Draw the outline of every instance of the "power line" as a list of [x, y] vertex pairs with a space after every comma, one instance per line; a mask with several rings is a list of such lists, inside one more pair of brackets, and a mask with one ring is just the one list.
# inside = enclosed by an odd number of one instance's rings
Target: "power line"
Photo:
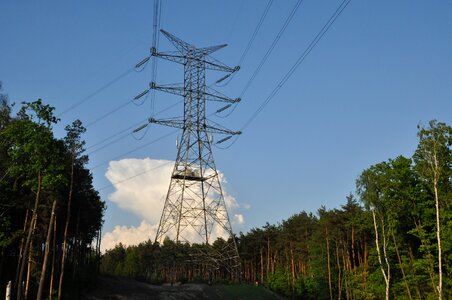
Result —
[[[303, 52], [297, 60], [283, 77], [278, 84], [269, 95], [242, 127], [240, 131], [243, 132], [273, 98], [282, 87], [306, 58], [313, 49], [331, 27], [334, 23], [351, 1], [352, 0], [344, 0], [338, 7], [314, 38], [308, 46]], [[217, 148], [222, 149], [228, 149], [238, 140], [239, 136], [236, 136], [234, 140], [226, 147], [222, 147], [216, 146]]]
[[267, 15], [270, 8], [273, 3], [273, 0], [269, 0], [262, 15], [261, 16], [259, 21], [242, 55], [239, 60], [238, 64], [237, 65], [241, 66], [251, 47]]
[[294, 7], [292, 9], [289, 15], [286, 19], [282, 27], [274, 39], [271, 45], [262, 59], [251, 77], [246, 84], [239, 97], [242, 98], [245, 93], [260, 71], [262, 67], [268, 59], [270, 55], [273, 51], [282, 36], [287, 28], [298, 9], [303, 1], [304, 0], [298, 0]]
[[324, 35], [334, 23], [341, 13], [347, 7], [351, 0], [344, 0], [339, 6], [333, 14], [320, 31], [301, 55], [295, 63], [283, 77], [278, 84], [266, 99], [259, 107], [257, 110], [251, 117], [244, 125], [241, 130], [243, 131], [257, 116], [265, 107], [272, 99], [292, 75], [313, 49], [322, 38]]
[[[261, 60], [258, 66], [255, 70], [250, 78], [245, 85], [245, 86], [240, 94], [239, 98], [243, 98], [243, 96], [251, 85], [254, 80], [273, 51], [282, 36], [287, 28], [298, 9], [303, 1], [304, 0], [298, 0], [283, 24], [283, 25], [276, 36], [265, 54]], [[228, 114], [221, 117], [227, 117], [233, 113], [239, 104], [237, 103]]]
[[[159, 46], [159, 30], [161, 26], [162, 4], [161, 0], [154, 0], [154, 10], [153, 31], [152, 48], [157, 50]], [[151, 60], [152, 64], [151, 75], [151, 82], [156, 82], [157, 74], [157, 68], [158, 62], [155, 56], [152, 56]], [[150, 104], [151, 116], [153, 116], [155, 107], [155, 102], [156, 94], [155, 90], [150, 91], [151, 95]]]
[[132, 67], [115, 78], [102, 86], [87, 96], [78, 101], [74, 104], [58, 115], [57, 117], [60, 117], [79, 106], [95, 96], [103, 91], [129, 74], [134, 70], [134, 67]]
[[145, 119], [144, 119], [139, 122], [135, 123], [132, 125], [111, 135], [108, 137], [86, 148], [86, 150], [93, 148], [123, 133], [130, 130], [135, 127], [144, 122], [148, 119], [147, 118]]
[[[351, 1], [352, 0], [344, 0], [339, 6], [322, 28], [297, 60], [283, 77], [278, 84], [266, 99], [259, 107], [256, 111], [245, 123], [241, 130], [243, 132], [244, 129], [250, 125], [250, 124], [258, 115], [272, 99], [283, 86], [305, 59], [334, 23]], [[162, 167], [163, 165], [140, 173], [122, 180], [103, 187], [99, 190], [105, 189], [114, 185], [120, 184], [149, 172], [155, 169]], [[236, 136], [234, 140], [226, 147], [223, 148], [216, 146], [221, 149], [226, 149], [230, 147], [238, 140], [239, 136]]]
[[[241, 66], [251, 47], [263, 23], [273, 2], [273, 0], [269, 0], [266, 6], [264, 11], [261, 16], [257, 25], [246, 47], [239, 60], [237, 64], [237, 66]], [[222, 87], [227, 85], [233, 78], [235, 74], [236, 73], [232, 73], [232, 74], [227, 75], [216, 82], [217, 83], [221, 82], [229, 77], [228, 81], [225, 84], [221, 85]]]
[[128, 101], [122, 104], [110, 111], [106, 113], [100, 117], [92, 121], [85, 126], [87, 128], [95, 124], [104, 119], [110, 115], [118, 111], [128, 105], [131, 101], [129, 99]]
[[107, 164], [112, 160], [116, 160], [129, 154], [133, 153], [146, 147], [164, 139], [176, 133], [179, 130], [174, 130], [147, 143], [128, 151], [112, 158], [96, 165], [90, 168], [90, 170], [94, 170], [94, 169], [98, 168]]
[[127, 137], [131, 134], [130, 133], [126, 133], [128, 134], [125, 134], [104, 145], [94, 150], [93, 150], [87, 154], [88, 156], [101, 150]]
[[226, 41], [228, 43], [234, 31], [240, 15], [243, 9], [243, 8], [245, 1], [246, 0], [241, 0], [240, 6], [239, 7], [236, 11], [236, 16], [235, 14], [234, 21], [233, 20], [232, 25], [227, 38]]
[[[139, 125], [145, 123], [143, 122], [149, 121], [149, 118], [146, 118], [142, 120], [106, 138], [100, 141], [95, 144], [88, 147], [87, 146], [87, 150], [91, 149], [108, 141], [118, 136], [119, 137], [106, 145], [104, 145], [88, 153], [89, 154], [91, 154], [103, 149], [111, 145], [116, 143], [130, 135], [130, 130]], [[154, 115], [158, 115], [171, 109], [183, 102], [183, 100], [181, 100], [161, 110]], [[126, 133], [126, 134], [119, 136], [124, 133]]]
[[115, 185], [121, 184], [125, 182], [129, 181], [135, 178], [150, 172], [168, 165], [173, 163], [172, 161], [168, 161], [168, 162], [161, 165], [144, 171], [134, 175], [126, 178], [122, 180], [106, 185], [96, 190], [100, 191], [106, 189]]

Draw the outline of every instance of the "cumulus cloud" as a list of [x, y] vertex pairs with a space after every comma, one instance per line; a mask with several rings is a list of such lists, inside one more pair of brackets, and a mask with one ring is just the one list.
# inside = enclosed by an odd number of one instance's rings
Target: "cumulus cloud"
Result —
[[234, 218], [232, 222], [235, 224], [239, 225], [243, 225], [244, 223], [244, 216], [241, 214], [236, 214], [235, 213]]
[[[125, 159], [118, 161], [111, 161], [105, 175], [115, 188], [115, 191], [108, 196], [109, 200], [116, 204], [122, 209], [132, 212], [142, 220], [140, 226], [136, 227], [116, 226], [112, 232], [105, 233], [102, 243], [102, 249], [105, 250], [113, 247], [120, 242], [127, 245], [134, 245], [149, 239], [154, 240], [170, 181], [170, 177], [174, 166], [174, 161], [150, 159], [150, 157], [145, 159]], [[224, 175], [219, 172], [220, 181], [222, 185], [224, 198], [230, 216], [234, 217], [230, 220], [235, 230], [244, 225], [244, 216], [235, 212], [241, 207], [234, 197], [227, 192], [225, 188], [226, 179]], [[211, 240], [217, 239], [215, 237], [227, 237], [226, 233], [221, 226], [213, 226]], [[193, 230], [185, 232], [186, 238], [193, 242], [200, 241], [199, 235]], [[171, 237], [171, 233], [167, 234]]]
[[[112, 183], [116, 190], [107, 198], [115, 203], [121, 208], [129, 211], [152, 224], [158, 222], [162, 210], [169, 184], [174, 162], [165, 160], [156, 160], [147, 158], [145, 159], [125, 159], [118, 161], [111, 161], [106, 174], [107, 179]], [[140, 174], [139, 176], [133, 177], [133, 176]]]
[[122, 226], [115, 226], [112, 232], [108, 232], [103, 236], [101, 246], [101, 251], [104, 252], [109, 249], [114, 248], [117, 244], [121, 243], [126, 246], [135, 245], [145, 241], [149, 240], [151, 236], [155, 236], [157, 229], [155, 225], [148, 224], [144, 219], [138, 227], [130, 226], [132, 227]]

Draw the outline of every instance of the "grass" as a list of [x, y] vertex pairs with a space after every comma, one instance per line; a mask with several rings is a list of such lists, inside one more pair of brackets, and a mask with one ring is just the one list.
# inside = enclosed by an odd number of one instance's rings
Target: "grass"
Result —
[[221, 295], [223, 299], [230, 299], [245, 300], [249, 299], [258, 300], [280, 300], [284, 298], [273, 293], [265, 288], [251, 285], [242, 284], [226, 285], [220, 284], [218, 285], [214, 285], [213, 287], [219, 295]]

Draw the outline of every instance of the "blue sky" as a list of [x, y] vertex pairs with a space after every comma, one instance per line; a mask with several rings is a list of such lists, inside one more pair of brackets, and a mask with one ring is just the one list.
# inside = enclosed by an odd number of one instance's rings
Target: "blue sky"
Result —
[[[245, 222], [237, 231], [280, 221], [302, 210], [316, 211], [322, 204], [331, 209], [344, 204], [346, 195], [355, 190], [355, 180], [361, 171], [371, 165], [400, 155], [411, 156], [417, 144], [416, 127], [434, 118], [452, 124], [452, 1], [360, 1], [352, 0], [341, 16], [278, 93], [259, 115], [244, 131], [242, 136], [228, 150], [214, 149], [216, 165], [227, 178], [226, 190], [243, 206], [237, 210], [244, 216]], [[56, 107], [57, 116], [128, 70], [148, 54], [153, 32], [153, 1], [2, 1], [0, 5], [0, 79], [12, 102], [31, 101], [39, 98]], [[85, 136], [95, 185], [108, 205], [104, 231], [109, 232], [116, 226], [138, 226], [143, 219], [131, 210], [123, 209], [109, 199], [115, 190], [105, 176], [109, 161], [120, 155], [124, 158], [171, 160], [176, 159], [175, 134], [147, 146], [152, 141], [171, 132], [170, 128], [153, 126], [135, 138], [131, 135], [97, 151], [101, 140], [149, 117], [152, 108], [149, 99], [140, 106], [130, 104], [89, 127]], [[161, 27], [197, 47], [228, 43], [227, 47], [212, 55], [230, 66], [237, 64], [267, 3], [263, 0], [245, 1], [163, 1]], [[230, 129], [240, 129], [276, 86], [340, 3], [336, 0], [304, 0], [273, 52], [244, 96], [242, 102], [228, 118], [212, 118]], [[57, 136], [63, 136], [63, 127], [77, 118], [88, 124], [146, 89], [151, 77], [151, 67], [139, 72], [131, 72], [80, 105], [60, 116], [61, 124], [55, 127]], [[233, 99], [240, 94], [297, 1], [275, 1], [240, 70], [226, 86], [216, 88]], [[177, 83], [183, 80], [181, 66], [159, 60], [157, 76], [157, 83]], [[156, 92], [155, 111], [159, 111], [181, 100], [177, 97]], [[181, 115], [180, 104], [158, 116], [165, 117]], [[172, 45], [161, 35], [159, 51], [173, 50]], [[223, 74], [208, 72], [208, 83], [218, 79]], [[141, 150], [122, 155], [141, 146]], [[220, 108], [213, 103], [212, 110]]]

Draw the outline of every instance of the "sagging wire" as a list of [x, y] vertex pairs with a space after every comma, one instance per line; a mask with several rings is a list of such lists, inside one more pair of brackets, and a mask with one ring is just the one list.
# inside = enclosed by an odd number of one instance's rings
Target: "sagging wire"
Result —
[[[138, 95], [132, 99], [132, 103], [137, 106], [140, 106], [144, 104], [148, 98], [149, 96], [149, 90], [146, 90]], [[138, 100], [143, 97], [144, 96], [145, 96], [143, 100], [137, 101]]]
[[[136, 140], [142, 140], [146, 135], [150, 127], [148, 122], [148, 124], [144, 124], [139, 127], [136, 129], [132, 131], [132, 137]], [[145, 129], [144, 133], [141, 136], [137, 137], [138, 136], [137, 133], [143, 129]]]
[[56, 117], [60, 117], [79, 106], [85, 102], [92, 98], [106, 89], [123, 78], [129, 74], [133, 71], [133, 68], [130, 68], [124, 72], [113, 79], [96, 90], [87, 96], [78, 101], [58, 115]]
[[107, 164], [112, 160], [116, 160], [129, 154], [133, 153], [146, 147], [153, 144], [158, 142], [166, 138], [175, 134], [175, 133], [179, 131], [177, 129], [173, 131], [172, 131], [149, 142], [119, 155], [112, 158], [96, 165], [92, 167], [90, 167], [90, 170], [94, 170], [94, 169], [98, 168]]
[[137, 64], [135, 65], [134, 70], [137, 72], [142, 72], [146, 67], [151, 57], [149, 56], [145, 58]]
[[100, 191], [116, 185], [121, 184], [128, 181], [140, 176], [149, 172], [157, 169], [174, 163], [173, 161], [169, 161], [161, 165], [144, 171], [134, 175], [126, 178], [104, 186], [96, 190]]
[[[161, 28], [162, 0], [154, 0], [154, 9], [153, 32], [153, 36], [151, 52], [157, 50], [159, 46], [159, 29]], [[155, 56], [151, 54], [152, 58], [152, 66], [151, 81], [156, 83], [157, 73], [157, 69], [158, 61]], [[155, 105], [156, 91], [152, 89], [151, 93], [150, 106], [150, 116], [153, 117], [155, 110]]]
[[[229, 149], [231, 147], [235, 144], [239, 137], [239, 135], [235, 135], [237, 136], [229, 136], [220, 140], [215, 143], [214, 144], [215, 148], [223, 150]], [[219, 146], [221, 144], [231, 139], [232, 139], [233, 139], [228, 145], [223, 147]]]
[[[267, 15], [274, 0], [269, 0], [262, 15], [261, 16], [257, 25], [245, 49], [241, 56], [237, 65], [240, 66], [242, 65], [259, 31]], [[236, 74], [230, 74], [219, 80], [217, 80], [216, 85], [220, 87], [223, 87], [229, 84], [235, 75]], [[224, 84], [220, 85], [218, 84], [222, 81], [226, 79], [227, 77], [228, 79]]]
[[[270, 94], [251, 117], [245, 123], [242, 127], [240, 131], [243, 132], [249, 125], [265, 107], [274, 97], [277, 93], [284, 85], [310, 53], [331, 27], [349, 4], [352, 0], [343, 0], [343, 2], [339, 5], [335, 11], [317, 34], [308, 46], [302, 53], [297, 60], [288, 71]], [[220, 149], [228, 149], [238, 140], [239, 136], [237, 135], [233, 142], [226, 147], [225, 148], [215, 146]]]

